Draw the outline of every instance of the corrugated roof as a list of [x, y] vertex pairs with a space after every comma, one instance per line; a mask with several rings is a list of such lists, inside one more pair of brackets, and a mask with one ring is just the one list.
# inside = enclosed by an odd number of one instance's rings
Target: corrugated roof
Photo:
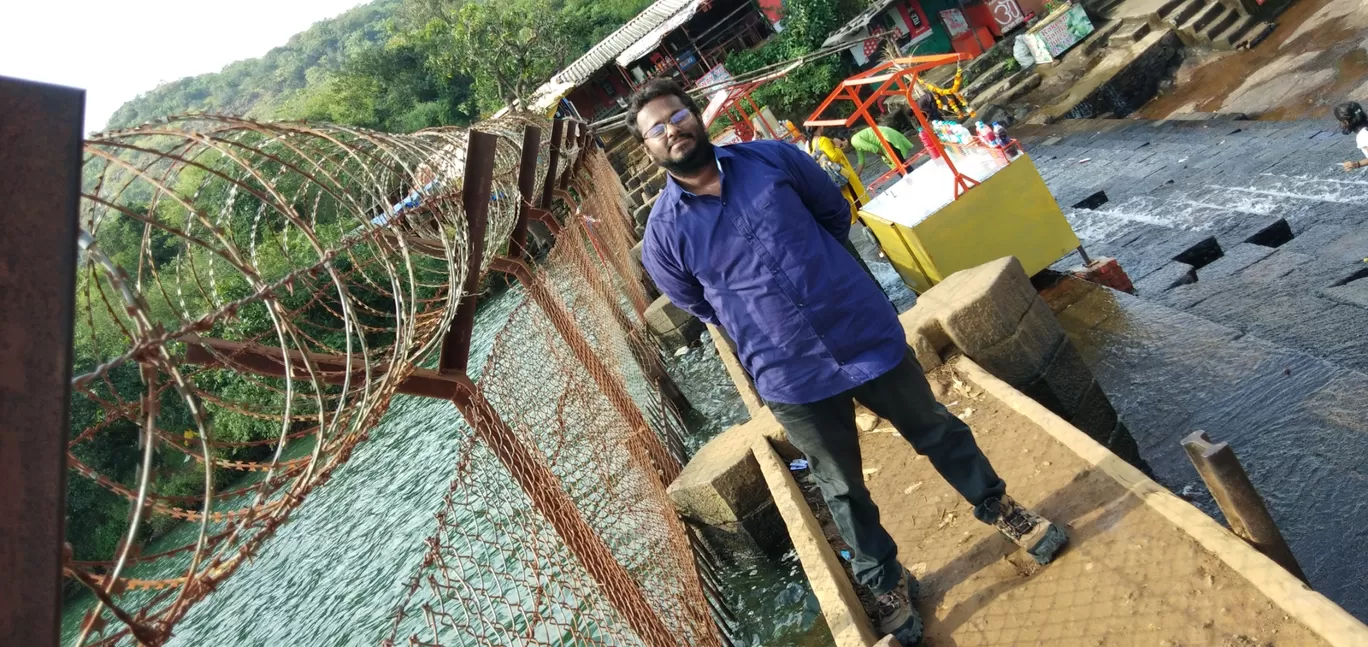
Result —
[[873, 18], [893, 4], [897, 0], [878, 0], [872, 4], [855, 17], [844, 26], [831, 34], [823, 43], [823, 47], [829, 46], [843, 42], [867, 27]]
[[650, 34], [677, 14], [686, 9], [695, 9], [700, 0], [658, 0], [594, 46], [586, 53], [550, 79], [549, 85], [569, 84], [575, 87], [587, 80], [597, 71], [612, 61], [620, 54]]
[[689, 4], [678, 11], [616, 56], [617, 64], [624, 67], [650, 53], [671, 32], [686, 23], [694, 16], [703, 0], [692, 0]]

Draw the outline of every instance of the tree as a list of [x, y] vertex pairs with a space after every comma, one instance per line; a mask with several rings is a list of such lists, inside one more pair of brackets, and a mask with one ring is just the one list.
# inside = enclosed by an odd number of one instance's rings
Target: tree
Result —
[[563, 12], [561, 4], [552, 0], [485, 0], [462, 4], [446, 17], [432, 18], [417, 32], [400, 40], [410, 40], [429, 53], [431, 67], [449, 76], [473, 79], [478, 106], [487, 112], [529, 97], [534, 90], [565, 65], [575, 50], [577, 26], [573, 16]]
[[[862, 10], [864, 3], [859, 0], [785, 0], [783, 21], [784, 31], [760, 47], [749, 51], [735, 53], [727, 58], [726, 67], [731, 74], [738, 75], [818, 51], [827, 37], [846, 23]], [[795, 69], [785, 77], [760, 87], [753, 94], [756, 101], [768, 106], [780, 118], [791, 118], [799, 121], [850, 72], [849, 61], [841, 54], [836, 54]]]

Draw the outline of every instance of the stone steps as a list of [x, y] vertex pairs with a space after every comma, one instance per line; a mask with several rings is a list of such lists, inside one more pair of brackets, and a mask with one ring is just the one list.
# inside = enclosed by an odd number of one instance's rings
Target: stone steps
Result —
[[1189, 44], [1208, 45], [1217, 49], [1237, 49], [1253, 47], [1263, 40], [1276, 25], [1251, 16], [1235, 5], [1226, 5], [1216, 0], [1168, 0], [1155, 13], [1156, 18], [1175, 27]]

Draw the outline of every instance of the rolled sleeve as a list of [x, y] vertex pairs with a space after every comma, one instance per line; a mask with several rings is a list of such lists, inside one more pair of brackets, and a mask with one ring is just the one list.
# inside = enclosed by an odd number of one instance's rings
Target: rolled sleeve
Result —
[[676, 246], [670, 243], [670, 233], [662, 230], [673, 230], [672, 225], [653, 222], [648, 228], [642, 251], [642, 263], [647, 273], [658, 288], [673, 304], [708, 324], [720, 325], [713, 307], [705, 300], [703, 286], [694, 275], [684, 268], [675, 252]]

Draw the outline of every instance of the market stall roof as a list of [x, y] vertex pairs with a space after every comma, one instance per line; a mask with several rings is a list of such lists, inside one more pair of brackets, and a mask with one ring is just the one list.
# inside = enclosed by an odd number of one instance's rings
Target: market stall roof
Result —
[[[695, 14], [702, 0], [657, 0], [640, 13], [592, 47], [583, 55], [552, 77], [534, 92], [530, 102], [535, 110], [550, 110], [566, 95], [630, 48], [650, 39], [650, 35], [682, 13], [688, 13], [679, 24]], [[673, 26], [663, 32], [654, 42], [651, 47], [672, 30]]]
[[657, 47], [668, 34], [688, 22], [698, 11], [704, 0], [691, 0], [687, 4], [679, 9], [674, 15], [670, 16], [657, 26], [617, 55], [616, 60], [617, 64], [624, 67], [648, 54]]
[[866, 28], [873, 18], [893, 4], [897, 0], [877, 0], [861, 12], [845, 25], [831, 34], [823, 43], [823, 47], [829, 46], [849, 40], [854, 35]]

